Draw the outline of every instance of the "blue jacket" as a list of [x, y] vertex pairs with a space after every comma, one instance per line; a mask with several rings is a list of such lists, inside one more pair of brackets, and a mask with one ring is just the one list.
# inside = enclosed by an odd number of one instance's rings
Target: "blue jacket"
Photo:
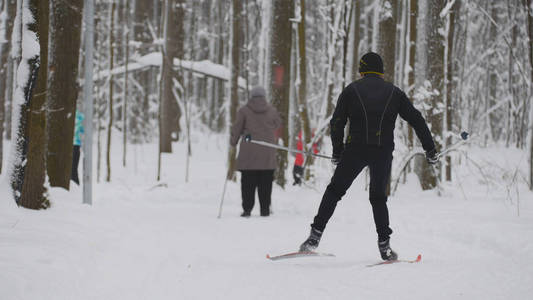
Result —
[[82, 136], [84, 132], [83, 122], [84, 118], [84, 116], [82, 112], [76, 111], [75, 127], [74, 138], [74, 145], [79, 146], [81, 146], [82, 140]]

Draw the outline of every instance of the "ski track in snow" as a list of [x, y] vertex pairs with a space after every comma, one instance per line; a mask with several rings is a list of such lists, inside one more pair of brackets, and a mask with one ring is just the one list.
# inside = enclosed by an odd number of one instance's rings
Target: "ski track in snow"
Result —
[[319, 163], [321, 172], [314, 189], [289, 186], [285, 191], [276, 186], [273, 192], [273, 215], [268, 218], [258, 217], [258, 202], [250, 219], [240, 218], [240, 183], [229, 183], [222, 218], [216, 219], [225, 170], [225, 143], [209, 136], [210, 145], [193, 143], [190, 183], [184, 184], [184, 144], [174, 144], [175, 153], [163, 156], [162, 180], [168, 187], [155, 187], [156, 145], [129, 146], [128, 169], [121, 168], [121, 147], [115, 147], [111, 184], [101, 182], [95, 186], [94, 206], [81, 205], [81, 188], [74, 186], [71, 192], [52, 189], [53, 207], [46, 211], [32, 211], [16, 208], [11, 199], [5, 175], [1, 177], [0, 200], [0, 299], [526, 299], [533, 294], [533, 263], [529, 256], [533, 250], [533, 195], [525, 189], [520, 189], [521, 215], [517, 217], [515, 204], [506, 199], [505, 193], [489, 193], [472, 178], [465, 177], [462, 181], [468, 199], [456, 188], [447, 188], [444, 197], [437, 197], [434, 192], [421, 192], [413, 175], [389, 201], [392, 229], [391, 245], [403, 259], [413, 259], [421, 252], [423, 262], [416, 264], [395, 264], [368, 268], [364, 266], [380, 261], [363, 172], [340, 203], [324, 234], [319, 251], [333, 253], [337, 257], [303, 258], [271, 262], [264, 257], [294, 251], [305, 238], [331, 171], [326, 160]]

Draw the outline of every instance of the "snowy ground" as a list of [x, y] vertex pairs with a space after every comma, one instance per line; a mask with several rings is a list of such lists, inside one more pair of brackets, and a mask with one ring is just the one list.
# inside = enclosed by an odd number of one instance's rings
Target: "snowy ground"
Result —
[[365, 190], [365, 176], [360, 176], [339, 206], [324, 235], [320, 250], [337, 254], [335, 258], [308, 258], [273, 262], [266, 259], [265, 254], [279, 254], [296, 249], [305, 238], [331, 171], [326, 161], [319, 167], [323, 170], [314, 187], [275, 189], [273, 195], [273, 215], [268, 218], [258, 217], [258, 207], [250, 219], [240, 218], [240, 192], [238, 183], [229, 184], [222, 219], [216, 219], [224, 177], [225, 139], [210, 138], [212, 145], [194, 143], [189, 184], [184, 182], [184, 146], [176, 143], [176, 153], [163, 157], [163, 181], [168, 187], [156, 187], [156, 146], [131, 147], [128, 168], [121, 168], [121, 148], [116, 145], [111, 184], [101, 183], [96, 186], [94, 206], [81, 205], [81, 189], [76, 187], [70, 192], [52, 190], [53, 207], [45, 211], [32, 211], [16, 208], [12, 202], [4, 175], [0, 181], [0, 299], [528, 299], [533, 293], [533, 195], [525, 189], [520, 173], [497, 171], [502, 168], [525, 165], [523, 152], [515, 150], [479, 150], [478, 162], [487, 166], [488, 187], [473, 168], [463, 167], [459, 173], [461, 186], [446, 188], [441, 198], [434, 192], [422, 192], [412, 176], [389, 201], [393, 229], [392, 244], [402, 258], [411, 259], [421, 252], [423, 258], [420, 264], [400, 264], [366, 268], [379, 260], [370, 206]]

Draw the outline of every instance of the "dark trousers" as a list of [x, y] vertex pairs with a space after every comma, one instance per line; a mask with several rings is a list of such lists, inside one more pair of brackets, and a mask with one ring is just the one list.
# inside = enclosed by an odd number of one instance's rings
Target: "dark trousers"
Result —
[[78, 169], [80, 156], [80, 146], [78, 145], [74, 145], [73, 150], [73, 160], [72, 165], [71, 180], [75, 182], [75, 183], [79, 185]]
[[293, 172], [292, 170], [294, 182], [293, 185], [301, 185], [304, 174], [304, 169], [302, 166], [294, 165], [293, 168]]
[[270, 213], [271, 195], [274, 170], [241, 170], [241, 175], [242, 208], [246, 212], [251, 212], [254, 206], [256, 189], [257, 189], [259, 198], [260, 208], [260, 214], [267, 217]]
[[392, 231], [389, 227], [389, 217], [387, 205], [387, 185], [389, 181], [392, 161], [392, 149], [374, 146], [350, 145], [345, 151], [323, 196], [318, 213], [314, 219], [312, 227], [322, 232], [333, 214], [338, 202], [344, 196], [346, 192], [360, 172], [368, 165], [370, 172], [370, 186], [369, 197], [372, 208], [378, 239], [381, 241], [388, 239]]

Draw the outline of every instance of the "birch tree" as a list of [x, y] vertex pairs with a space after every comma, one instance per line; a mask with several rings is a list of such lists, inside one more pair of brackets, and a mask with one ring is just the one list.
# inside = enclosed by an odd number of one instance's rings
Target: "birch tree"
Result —
[[[9, 111], [10, 105], [7, 105], [8, 110], [6, 113], [6, 100], [11, 101], [12, 94], [8, 92], [8, 87], [12, 86], [12, 76], [13, 70], [12, 65], [13, 63], [10, 59], [11, 44], [10, 43], [13, 31], [14, 20], [16, 13], [16, 0], [5, 0], [3, 4], [3, 18], [1, 19], [0, 28], [3, 28], [3, 37], [0, 35], [0, 116], [0, 174], [2, 173], [3, 149], [4, 124], [6, 121], [6, 116], [10, 115]], [[9, 133], [10, 128], [6, 131]]]

